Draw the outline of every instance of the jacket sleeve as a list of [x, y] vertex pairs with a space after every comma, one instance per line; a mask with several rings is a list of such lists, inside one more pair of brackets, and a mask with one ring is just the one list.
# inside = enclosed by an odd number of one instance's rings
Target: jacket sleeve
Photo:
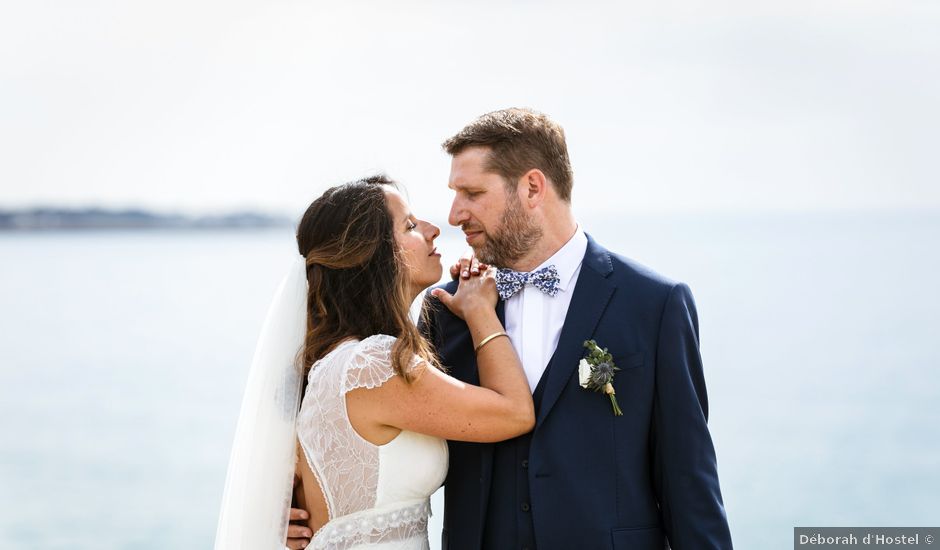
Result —
[[671, 290], [666, 300], [661, 318], [656, 355], [655, 388], [651, 437], [653, 484], [658, 497], [666, 535], [673, 550], [732, 549], [732, 542], [720, 490], [715, 452], [707, 424], [708, 404], [699, 345], [698, 319], [691, 292], [685, 284], [677, 284]]

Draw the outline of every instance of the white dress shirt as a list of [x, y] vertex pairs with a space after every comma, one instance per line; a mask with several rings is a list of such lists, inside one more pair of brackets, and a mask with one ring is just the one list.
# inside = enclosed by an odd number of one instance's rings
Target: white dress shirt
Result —
[[556, 266], [559, 276], [559, 291], [553, 298], [531, 285], [525, 286], [505, 302], [505, 328], [521, 361], [529, 383], [530, 389], [534, 391], [557, 346], [587, 247], [587, 238], [579, 225], [573, 236], [552, 256], [533, 271], [552, 265]]

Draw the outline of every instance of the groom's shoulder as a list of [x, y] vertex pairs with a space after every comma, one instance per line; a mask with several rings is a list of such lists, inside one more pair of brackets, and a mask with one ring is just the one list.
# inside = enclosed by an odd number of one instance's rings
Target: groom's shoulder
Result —
[[641, 310], [651, 312], [662, 311], [676, 293], [686, 296], [691, 300], [691, 293], [686, 285], [670, 277], [664, 275], [648, 266], [633, 259], [612, 251], [608, 251], [611, 270], [608, 279], [616, 286], [627, 291], [618, 293], [615, 303], [634, 311]]
[[[609, 276], [616, 282], [622, 282], [630, 285], [669, 293], [679, 282], [634, 259], [608, 249], [593, 241], [593, 250], [601, 256], [605, 256], [609, 264], [610, 272]], [[587, 253], [591, 253], [590, 247]]]
[[443, 321], [458, 320], [460, 319], [444, 306], [442, 302], [432, 295], [431, 291], [435, 289], [442, 289], [452, 295], [456, 293], [458, 287], [459, 281], [455, 280], [451, 280], [436, 285], [428, 289], [424, 298], [424, 306], [425, 314], [421, 318], [425, 318], [431, 319], [439, 323]]
[[448, 281], [437, 285], [432, 288], [433, 289], [439, 288], [444, 290], [453, 295], [457, 290], [459, 281], [455, 279]]
[[615, 273], [633, 281], [654, 287], [670, 289], [676, 285], [677, 281], [657, 271], [652, 268], [633, 259], [616, 253], [611, 253]]

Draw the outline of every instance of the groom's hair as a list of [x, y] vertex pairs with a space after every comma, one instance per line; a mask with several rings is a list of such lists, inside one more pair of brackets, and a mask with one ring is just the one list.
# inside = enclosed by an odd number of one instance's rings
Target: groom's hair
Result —
[[457, 134], [443, 142], [442, 146], [449, 155], [454, 156], [471, 147], [485, 147], [489, 149], [486, 169], [503, 177], [509, 188], [514, 189], [516, 180], [531, 169], [540, 169], [554, 186], [555, 190], [561, 199], [570, 203], [573, 183], [573, 173], [570, 162], [564, 132], [561, 126], [542, 113], [526, 108], [510, 108], [484, 114], [466, 126]]

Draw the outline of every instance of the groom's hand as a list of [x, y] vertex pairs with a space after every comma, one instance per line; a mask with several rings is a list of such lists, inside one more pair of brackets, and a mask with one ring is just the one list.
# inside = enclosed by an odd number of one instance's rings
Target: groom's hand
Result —
[[473, 275], [478, 275], [481, 271], [485, 271], [488, 266], [479, 262], [472, 249], [468, 249], [460, 258], [457, 262], [450, 267], [450, 274], [453, 280], [462, 279], [468, 279]]
[[[292, 523], [288, 525], [286, 546], [291, 550], [301, 550], [307, 547], [313, 534], [311, 529], [305, 525], [296, 525]], [[296, 508], [290, 508], [290, 521], [305, 521], [310, 515], [304, 510]]]

